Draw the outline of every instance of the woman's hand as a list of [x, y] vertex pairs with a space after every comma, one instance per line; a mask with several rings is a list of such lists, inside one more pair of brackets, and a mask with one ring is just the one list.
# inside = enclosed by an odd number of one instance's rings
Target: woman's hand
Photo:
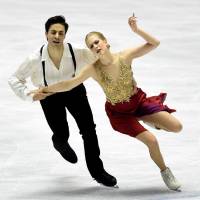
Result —
[[43, 93], [43, 88], [45, 87], [40, 87], [40, 88], [33, 90], [31, 90], [28, 94], [28, 95], [38, 93]]
[[33, 101], [35, 101], [42, 100], [51, 95], [55, 93], [51, 92], [46, 92], [44, 91], [45, 87], [41, 87], [41, 88], [34, 90], [31, 91], [27, 94], [29, 95], [33, 95]]
[[137, 17], [132, 16], [130, 18], [129, 16], [128, 23], [129, 25], [134, 32], [137, 32], [138, 28], [137, 25], [136, 21], [137, 23], [136, 18]]

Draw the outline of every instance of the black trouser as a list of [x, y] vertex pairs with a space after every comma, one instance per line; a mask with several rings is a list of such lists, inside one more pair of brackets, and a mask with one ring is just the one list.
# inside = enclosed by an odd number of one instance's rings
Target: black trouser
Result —
[[85, 152], [85, 156], [88, 169], [92, 177], [95, 177], [104, 170], [102, 161], [99, 156], [100, 156], [100, 152], [95, 127], [96, 125], [94, 124], [92, 112], [86, 95], [86, 91], [84, 85], [82, 84], [75, 88], [70, 91], [66, 92], [58, 93], [48, 97], [45, 99], [40, 101], [43, 110], [47, 121], [53, 133], [52, 139], [54, 146], [57, 150], [64, 148], [64, 147], [68, 140], [69, 136], [69, 129], [67, 119], [66, 107], [76, 121], [77, 124], [83, 139]]

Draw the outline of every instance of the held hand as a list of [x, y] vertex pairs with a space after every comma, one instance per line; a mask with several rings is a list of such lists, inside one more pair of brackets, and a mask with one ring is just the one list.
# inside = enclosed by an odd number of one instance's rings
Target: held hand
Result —
[[48, 94], [50, 93], [35, 93], [33, 96], [33, 101], [37, 101], [45, 99], [46, 97], [52, 95], [52, 93]]
[[33, 94], [33, 101], [35, 101], [42, 100], [51, 95], [55, 93], [49, 92], [48, 93], [43, 91], [44, 88], [38, 88], [40, 89], [33, 90], [27, 94], [29, 95]]
[[137, 23], [136, 18], [137, 17], [131, 16], [133, 17], [129, 17], [128, 22], [129, 25], [134, 32], [137, 32], [138, 28], [137, 25], [136, 21]]
[[40, 87], [40, 88], [33, 90], [31, 90], [28, 94], [28, 95], [33, 94], [39, 93], [43, 93], [43, 87]]

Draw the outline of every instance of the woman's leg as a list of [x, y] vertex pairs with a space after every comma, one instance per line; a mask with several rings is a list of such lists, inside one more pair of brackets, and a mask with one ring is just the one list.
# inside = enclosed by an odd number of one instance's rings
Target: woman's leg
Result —
[[182, 129], [182, 125], [178, 119], [176, 118], [171, 114], [165, 111], [161, 111], [159, 112], [141, 117], [139, 119], [145, 122], [152, 124], [157, 128], [158, 128], [171, 132], [180, 132]]
[[148, 147], [150, 155], [152, 159], [160, 169], [162, 171], [166, 169], [167, 168], [164, 161], [161, 153], [160, 150], [158, 142], [156, 138], [153, 134], [148, 131], [147, 131], [140, 133], [136, 138], [142, 142]]
[[169, 168], [167, 167], [166, 166], [159, 148], [159, 146], [158, 142], [156, 138], [153, 134], [148, 131], [145, 131], [143, 132], [137, 136], [135, 137], [139, 140], [146, 144], [149, 149], [150, 155], [152, 159], [157, 165], [160, 169], [163, 180], [167, 187], [172, 190], [176, 190], [180, 188], [181, 186], [181, 185], [175, 177]]

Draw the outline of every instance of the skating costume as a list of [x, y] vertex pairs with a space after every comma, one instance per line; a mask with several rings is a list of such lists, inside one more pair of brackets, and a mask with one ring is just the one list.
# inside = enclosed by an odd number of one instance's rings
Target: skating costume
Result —
[[138, 118], [147, 115], [155, 113], [161, 111], [166, 111], [170, 113], [175, 112], [175, 110], [169, 108], [165, 105], [163, 103], [166, 97], [167, 93], [162, 93], [158, 96], [146, 97], [146, 93], [139, 88], [137, 88], [137, 84], [133, 77], [133, 72], [132, 74], [131, 66], [126, 65], [123, 61], [119, 55], [120, 74], [118, 80], [114, 81], [99, 65], [96, 65], [96, 69], [98, 76], [99, 82], [103, 89], [107, 100], [105, 104], [105, 108], [107, 115], [114, 130], [130, 136], [135, 137], [146, 130], [139, 122]]

